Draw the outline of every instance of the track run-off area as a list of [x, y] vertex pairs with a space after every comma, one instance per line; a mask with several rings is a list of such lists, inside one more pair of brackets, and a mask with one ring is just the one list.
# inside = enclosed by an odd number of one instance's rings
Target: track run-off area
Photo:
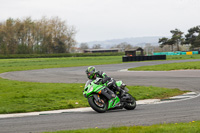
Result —
[[[131, 111], [123, 110], [119, 110], [109, 111], [105, 113], [101, 114], [94, 112], [96, 111], [91, 110], [83, 112], [67, 112], [63, 113], [55, 114], [32, 116], [20, 117], [4, 118], [0, 119], [0, 129], [1, 133], [21, 132], [19, 133], [51, 131], [76, 129], [91, 128], [99, 127], [97, 128], [105, 128], [115, 126], [149, 125], [163, 123], [171, 123], [184, 122], [195, 121], [200, 120], [200, 97], [197, 96], [193, 98], [185, 100], [180, 100], [173, 102], [169, 102], [158, 104], [138, 105], [135, 110]], [[200, 70], [189, 70], [167, 71], [126, 71], [126, 69], [131, 68], [142, 66], [162, 64], [180, 62], [185, 62], [200, 61], [200, 59], [193, 60], [185, 60], [163, 61], [138, 62], [132, 63], [127, 63], [107, 65], [95, 65], [96, 69], [106, 72], [107, 75], [117, 80], [122, 80], [125, 84], [130, 85], [155, 86], [161, 87], [172, 88], [178, 88], [182, 90], [187, 90], [195, 92], [199, 95], [200, 89]], [[9, 72], [0, 74], [0, 77], [12, 80], [36, 82], [61, 83], [85, 83], [87, 79], [85, 71], [88, 66], [84, 66], [82, 67], [73, 67], [45, 69], [24, 71]]]

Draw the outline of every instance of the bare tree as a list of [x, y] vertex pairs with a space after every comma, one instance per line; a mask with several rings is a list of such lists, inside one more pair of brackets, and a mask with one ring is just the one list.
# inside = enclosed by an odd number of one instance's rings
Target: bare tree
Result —
[[92, 48], [93, 49], [101, 49], [101, 47], [102, 49], [101, 44], [94, 44]]
[[81, 43], [80, 45], [80, 49], [85, 50], [85, 49], [89, 49], [89, 47], [87, 43]]
[[29, 17], [23, 20], [17, 19], [16, 20], [12, 19], [11, 18], [0, 24], [0, 52], [5, 54], [6, 53], [14, 54], [19, 53], [64, 53], [69, 52], [69, 51], [72, 46], [76, 45], [76, 42], [74, 38], [75, 37], [76, 31], [74, 27], [72, 26], [68, 26], [65, 21], [63, 21], [57, 17], [52, 18], [48, 20], [45, 16], [40, 20], [36, 20], [34, 21]]
[[124, 50], [132, 49], [134, 47], [132, 45], [127, 43], [128, 42], [123, 42], [119, 44], [112, 47], [113, 48], [118, 48], [122, 50], [120, 51], [126, 51]]

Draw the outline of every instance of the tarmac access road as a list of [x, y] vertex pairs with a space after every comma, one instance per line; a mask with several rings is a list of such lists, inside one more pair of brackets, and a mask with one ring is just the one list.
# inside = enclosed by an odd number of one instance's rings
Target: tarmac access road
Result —
[[[73, 129], [96, 128], [94, 127], [103, 128], [118, 126], [147, 125], [163, 123], [168, 123], [187, 122], [200, 120], [200, 97], [196, 97], [188, 100], [158, 104], [141, 105], [137, 106], [135, 110], [131, 111], [124, 110], [120, 110], [108, 111], [107, 113], [99, 114], [94, 111], [82, 112], [68, 112], [64, 113], [56, 114], [33, 116], [29, 116], [17, 118], [4, 118], [0, 119], [0, 129], [1, 133], [10, 133], [14, 132], [19, 133], [40, 132], [47, 131], [68, 130]], [[143, 62], [127, 63], [107, 65], [100, 65], [94, 66], [99, 70], [101, 70], [105, 72], [111, 77], [118, 80], [122, 80], [128, 85], [134, 85], [155, 86], [173, 88], [178, 88], [184, 90], [188, 90], [200, 93], [200, 70], [190, 70], [168, 71], [150, 71], [144, 72], [132, 71], [134, 72], [120, 71], [130, 68], [141, 66], [161, 64], [167, 63], [200, 61], [200, 59], [195, 60], [185, 60], [163, 61], [155, 61]], [[15, 80], [37, 82], [67, 83], [85, 83], [87, 80], [85, 73], [87, 66], [83, 67], [58, 68], [24, 71], [12, 72], [4, 73], [0, 74], [0, 77], [8, 79]]]

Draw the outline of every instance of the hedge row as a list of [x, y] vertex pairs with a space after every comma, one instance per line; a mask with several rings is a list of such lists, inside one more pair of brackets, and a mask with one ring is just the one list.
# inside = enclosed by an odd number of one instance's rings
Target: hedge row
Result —
[[85, 57], [100, 56], [120, 56], [125, 54], [122, 52], [117, 52], [115, 53], [66, 53], [50, 54], [17, 54], [1, 55], [0, 53], [0, 59], [4, 59], [17, 58], [46, 58], [61, 57]]

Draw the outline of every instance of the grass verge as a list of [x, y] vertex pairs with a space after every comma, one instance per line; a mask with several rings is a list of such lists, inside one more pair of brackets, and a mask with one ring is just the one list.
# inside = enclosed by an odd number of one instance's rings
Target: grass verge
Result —
[[[200, 131], [200, 121], [191, 121], [193, 122], [185, 123], [178, 123], [164, 124], [160, 124], [148, 126], [139, 126], [121, 127], [115, 127], [104, 129], [99, 129], [98, 127], [89, 129], [75, 130], [62, 131], [50, 132], [53, 133], [199, 133]], [[44, 132], [47, 133], [51, 133], [49, 132]]]
[[[122, 56], [98, 56], [96, 57], [69, 57], [51, 58], [38, 58], [20, 59], [0, 59], [0, 73], [12, 71], [32, 70], [35, 69], [53, 68], [64, 67], [70, 67], [83, 66], [96, 65], [111, 64], [115, 64], [122, 63]], [[167, 60], [171, 60], [190, 59], [200, 59], [200, 55], [175, 55], [173, 56], [167, 56]]]
[[144, 66], [133, 68], [128, 69], [128, 70], [133, 71], [163, 71], [178, 70], [184, 70], [182, 69], [187, 70], [200, 69], [200, 61], [196, 61], [198, 62], [188, 62], [176, 63], [164, 64], [149, 66]]
[[30, 70], [37, 69], [52, 68], [67, 67], [86, 66], [93, 65], [112, 64], [122, 63], [122, 57], [120, 56], [101, 56], [97, 57], [80, 57], [54, 58], [40, 58], [22, 59], [0, 59], [0, 73], [14, 71]]
[[192, 55], [169, 55], [167, 56], [167, 60], [179, 60], [192, 59], [200, 59], [200, 54], [196, 54]]
[[[56, 83], [37, 83], [31, 82], [13, 81], [5, 79], [0, 79], [0, 114], [15, 113], [42, 111], [52, 110], [65, 109], [83, 107], [88, 107], [89, 105], [86, 98], [83, 97], [82, 92], [84, 88], [84, 84], [78, 83], [74, 84]], [[155, 98], [164, 98], [177, 95], [179, 94], [183, 94], [185, 92], [178, 90], [180, 89], [171, 89], [156, 87], [148, 86], [150, 87], [140, 86], [128, 86], [129, 89], [131, 94], [136, 97], [137, 100]]]

